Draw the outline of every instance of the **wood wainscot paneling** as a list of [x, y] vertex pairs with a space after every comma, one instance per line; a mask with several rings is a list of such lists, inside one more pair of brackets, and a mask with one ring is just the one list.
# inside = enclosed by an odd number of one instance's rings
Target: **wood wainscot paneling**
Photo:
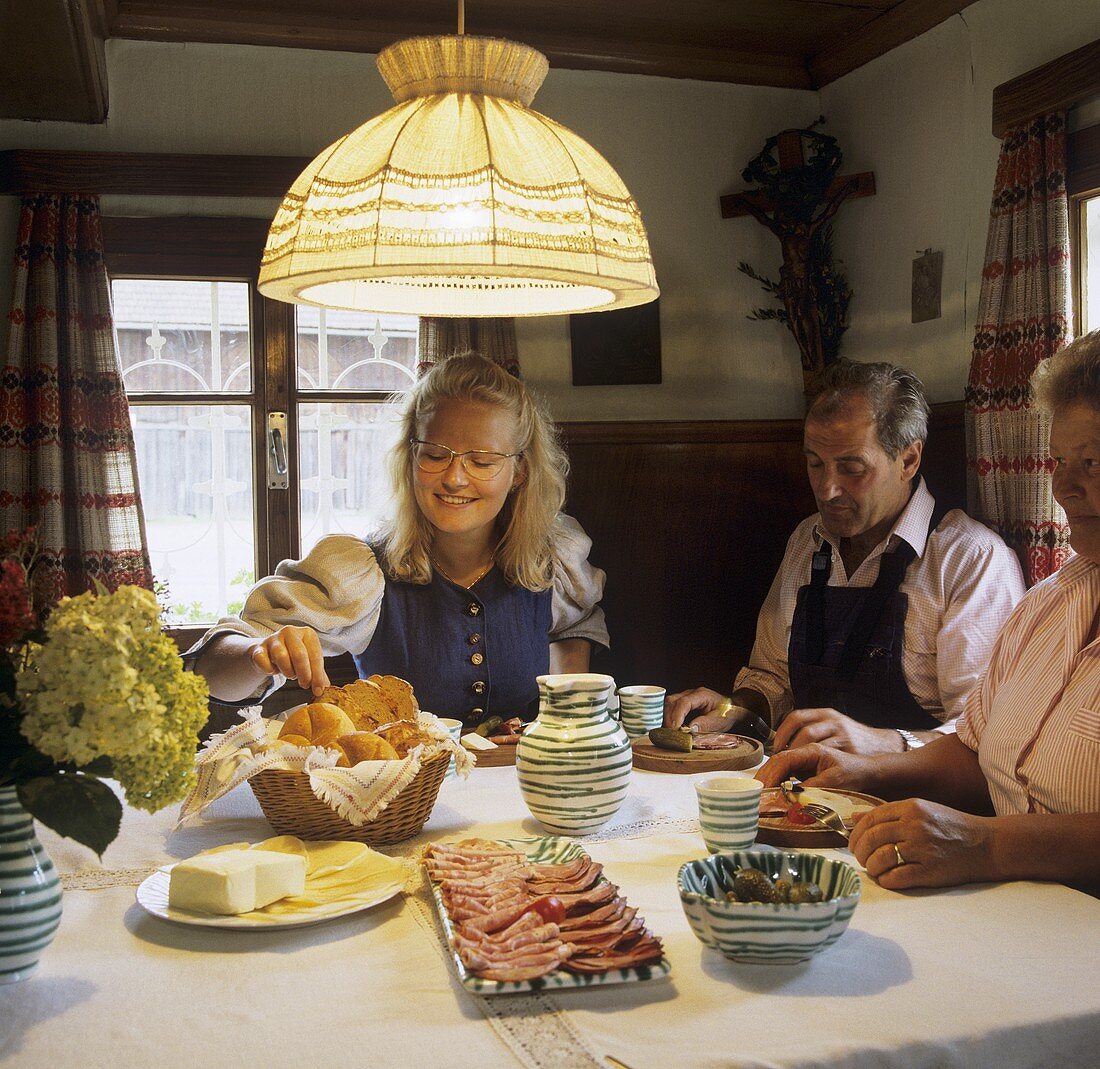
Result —
[[[757, 615], [795, 525], [815, 509], [803, 462], [801, 420], [628, 423], [568, 423], [561, 428], [572, 463], [567, 507], [593, 539], [592, 561], [609, 573], [604, 601], [612, 643], [611, 653], [596, 655], [592, 669], [611, 673], [620, 685], [656, 683], [672, 691], [703, 685], [726, 691], [751, 652]], [[923, 469], [932, 491], [954, 506], [965, 507], [965, 455], [962, 402], [934, 406]]]

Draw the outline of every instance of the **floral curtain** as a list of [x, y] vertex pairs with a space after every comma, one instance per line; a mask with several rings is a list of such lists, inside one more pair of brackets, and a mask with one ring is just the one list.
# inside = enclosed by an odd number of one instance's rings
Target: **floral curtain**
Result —
[[14, 281], [6, 357], [0, 376], [0, 531], [35, 526], [40, 553], [37, 578], [50, 598], [85, 592], [98, 580], [110, 591], [126, 583], [152, 588], [152, 576], [139, 499], [133, 436], [113, 331], [108, 280], [104, 263], [98, 198], [42, 193], [23, 197], [15, 254]]
[[1005, 132], [995, 182], [966, 401], [966, 420], [970, 509], [978, 518], [998, 530], [1020, 557], [1029, 585], [1054, 572], [1069, 556], [1068, 525], [1052, 495], [1047, 452], [1048, 426], [1032, 408], [1029, 381], [1036, 366], [1067, 343], [1069, 326], [1069, 270], [1068, 211], [1065, 181], [1065, 114], [1044, 115]]
[[443, 318], [421, 317], [419, 327], [420, 369], [421, 373], [438, 360], [453, 353], [473, 350], [495, 361], [516, 377], [520, 376], [514, 318]]

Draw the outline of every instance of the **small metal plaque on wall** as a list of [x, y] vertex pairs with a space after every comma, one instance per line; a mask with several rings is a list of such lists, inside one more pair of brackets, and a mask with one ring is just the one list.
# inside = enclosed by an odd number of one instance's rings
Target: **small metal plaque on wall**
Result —
[[570, 315], [570, 326], [572, 367], [572, 383], [576, 386], [643, 384], [661, 384], [661, 365], [659, 299], [631, 308]]
[[913, 260], [912, 295], [912, 310], [911, 323], [917, 323], [941, 318], [941, 292], [943, 261], [943, 252], [926, 249], [923, 254]]

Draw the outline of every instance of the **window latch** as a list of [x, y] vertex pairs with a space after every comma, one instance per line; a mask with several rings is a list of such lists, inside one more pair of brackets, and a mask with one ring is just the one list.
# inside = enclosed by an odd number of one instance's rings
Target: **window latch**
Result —
[[267, 485], [269, 489], [287, 489], [289, 485], [286, 441], [287, 427], [287, 414], [283, 412], [269, 412], [267, 416]]

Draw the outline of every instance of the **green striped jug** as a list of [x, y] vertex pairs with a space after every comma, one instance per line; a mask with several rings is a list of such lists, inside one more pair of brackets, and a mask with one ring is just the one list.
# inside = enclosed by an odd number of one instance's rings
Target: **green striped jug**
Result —
[[30, 976], [37, 967], [41, 953], [52, 940], [60, 922], [61, 912], [61, 887], [55, 867], [34, 833], [33, 820], [20, 803], [14, 786], [0, 787], [0, 984], [17, 982]]
[[537, 719], [524, 730], [517, 747], [517, 776], [522, 795], [532, 815], [549, 831], [563, 835], [585, 835], [604, 825], [619, 810], [629, 787], [633, 756], [629, 740], [622, 726], [608, 715], [607, 703], [615, 682], [610, 676], [584, 673], [538, 676], [540, 694], [540, 709]]

